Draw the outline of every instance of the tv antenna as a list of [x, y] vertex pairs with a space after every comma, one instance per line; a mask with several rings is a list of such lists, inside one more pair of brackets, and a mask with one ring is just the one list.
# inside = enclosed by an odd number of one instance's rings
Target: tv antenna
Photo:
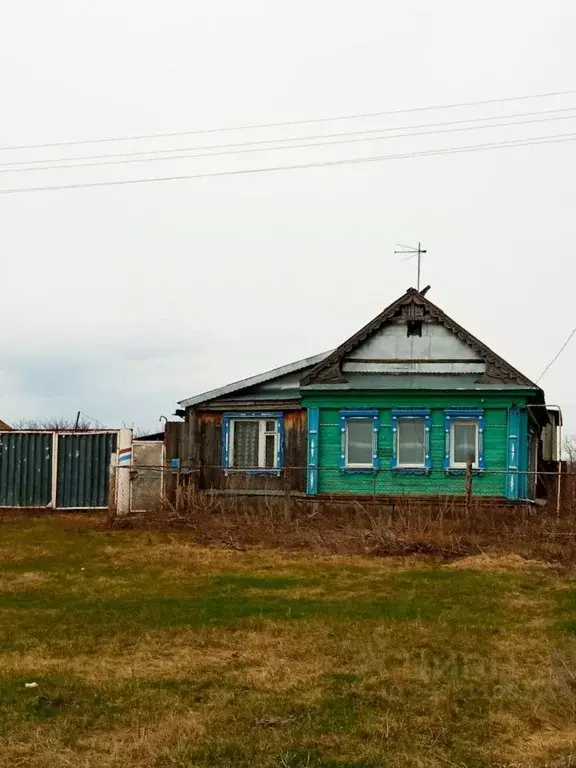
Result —
[[395, 254], [408, 254], [403, 260], [408, 260], [417, 255], [417, 290], [420, 291], [421, 260], [421, 256], [427, 253], [427, 250], [421, 248], [421, 242], [418, 242], [418, 248], [401, 244], [396, 245], [407, 250], [394, 251]]

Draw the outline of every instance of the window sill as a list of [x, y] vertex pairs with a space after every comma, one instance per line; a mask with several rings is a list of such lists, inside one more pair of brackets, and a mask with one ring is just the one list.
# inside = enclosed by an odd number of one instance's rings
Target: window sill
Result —
[[374, 474], [378, 472], [378, 468], [373, 466], [371, 467], [341, 467], [340, 470], [342, 474]]
[[234, 475], [255, 475], [280, 476], [282, 472], [282, 468], [256, 468], [252, 469], [246, 468], [225, 468], [224, 472], [225, 476]]
[[[459, 467], [448, 467], [444, 469], [445, 475], [461, 476], [465, 476], [467, 473], [467, 469]], [[485, 472], [485, 468], [473, 467], [471, 471], [473, 475], [478, 476], [482, 476]]]
[[431, 467], [418, 467], [400, 466], [396, 466], [391, 469], [395, 474], [416, 475], [430, 475], [431, 471]]

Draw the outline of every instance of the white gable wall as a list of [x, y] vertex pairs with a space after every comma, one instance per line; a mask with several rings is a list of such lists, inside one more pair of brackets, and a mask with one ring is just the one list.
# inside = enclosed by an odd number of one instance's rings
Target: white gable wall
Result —
[[343, 370], [351, 372], [398, 373], [410, 372], [431, 373], [484, 373], [485, 364], [476, 351], [437, 321], [424, 321], [422, 325], [422, 336], [407, 336], [406, 322], [400, 319], [391, 321], [351, 352], [344, 362]]

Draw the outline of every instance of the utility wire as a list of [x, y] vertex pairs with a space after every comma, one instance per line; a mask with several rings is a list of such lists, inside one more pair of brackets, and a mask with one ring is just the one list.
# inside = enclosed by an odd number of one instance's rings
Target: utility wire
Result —
[[92, 417], [84, 412], [80, 412], [80, 414], [86, 418], [91, 422], [95, 423], [101, 427], [106, 428], [106, 425], [101, 422], [93, 417]]
[[538, 384], [554, 363], [556, 362], [568, 345], [573, 337], [576, 333], [576, 326], [571, 332], [567, 339], [562, 346], [559, 351], [546, 367], [538, 378], [535, 383]]
[[[11, 167], [72, 161], [94, 160], [125, 157], [167, 154], [177, 152], [186, 152], [216, 149], [223, 149], [252, 146], [259, 146], [265, 144], [278, 144], [290, 142], [313, 140], [319, 140], [352, 136], [365, 136], [396, 131], [409, 131], [424, 128], [432, 128], [496, 120], [508, 120], [516, 118], [571, 112], [576, 111], [576, 106], [568, 108], [502, 115], [497, 115], [490, 117], [471, 118], [433, 123], [409, 125], [364, 130], [302, 136], [284, 137], [273, 139], [263, 139], [244, 142], [204, 145], [190, 147], [133, 151], [129, 152], [111, 153], [72, 157], [12, 161], [0, 163], [0, 167]], [[505, 123], [501, 125], [513, 125], [518, 123]]]
[[360, 113], [327, 117], [254, 124], [249, 124], [226, 127], [216, 127], [175, 132], [111, 137], [67, 141], [63, 141], [23, 145], [16, 145], [0, 147], [0, 151], [21, 150], [26, 149], [101, 143], [175, 137], [187, 135], [215, 133], [270, 128], [336, 121], [368, 118], [437, 110], [457, 108], [553, 97], [576, 94], [576, 89], [568, 90], [473, 101], [401, 109]]
[[73, 189], [118, 186], [174, 181], [265, 173], [278, 171], [299, 170], [314, 168], [339, 166], [393, 160], [496, 149], [555, 143], [576, 140], [576, 133], [545, 137], [537, 137], [504, 142], [500, 142], [398, 154], [295, 164], [262, 168], [250, 168], [237, 170], [137, 179], [120, 180], [101, 182], [93, 182], [20, 188], [0, 189], [0, 195]]
[[[109, 165], [164, 161], [171, 160], [210, 157], [268, 151], [282, 151], [305, 148], [320, 147], [368, 141], [377, 141], [404, 138], [408, 137], [440, 134], [529, 124], [571, 119], [576, 119], [576, 114], [520, 121], [455, 127], [450, 128], [379, 136], [364, 136], [360, 137], [308, 143], [293, 144], [288, 146], [253, 147], [241, 149], [227, 149], [215, 152], [197, 152], [189, 154], [184, 149], [185, 154], [176, 154], [165, 156], [142, 157], [105, 160], [101, 162], [72, 162], [54, 161], [58, 164], [29, 167], [0, 167], [0, 173], [28, 172], [89, 167], [97, 167]], [[203, 150], [203, 147], [191, 148]], [[69, 158], [74, 161], [77, 158]]]

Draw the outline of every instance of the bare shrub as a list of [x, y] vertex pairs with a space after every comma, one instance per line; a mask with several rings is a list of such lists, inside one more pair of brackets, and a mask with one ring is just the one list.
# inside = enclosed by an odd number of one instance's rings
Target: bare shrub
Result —
[[62, 431], [87, 431], [97, 429], [101, 426], [83, 417], [76, 421], [76, 419], [69, 419], [64, 416], [59, 418], [35, 419], [29, 419], [23, 418], [14, 424], [13, 428], [16, 430], [39, 430]]
[[573, 505], [567, 506], [558, 518], [553, 508], [491, 503], [475, 500], [467, 510], [458, 498], [438, 496], [426, 501], [405, 496], [390, 502], [369, 499], [361, 503], [355, 499], [313, 500], [303, 497], [250, 497], [214, 495], [189, 488], [181, 489], [177, 505], [164, 502], [155, 509], [136, 515], [112, 520], [110, 525], [151, 528], [182, 528], [194, 531], [197, 542], [235, 549], [258, 547], [307, 548], [343, 554], [403, 555], [425, 553], [445, 558], [488, 552], [515, 553], [525, 558], [536, 558], [551, 562], [576, 563], [576, 512]]

